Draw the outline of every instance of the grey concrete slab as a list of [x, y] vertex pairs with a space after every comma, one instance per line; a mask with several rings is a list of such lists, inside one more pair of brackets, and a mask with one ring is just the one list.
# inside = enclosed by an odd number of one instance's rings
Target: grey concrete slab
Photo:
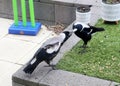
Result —
[[94, 6], [94, 4], [91, 8], [91, 13], [99, 15], [101, 15], [101, 6]]
[[3, 13], [3, 9], [4, 9], [3, 7], [4, 3], [3, 5], [4, 1], [0, 1], [0, 12]]
[[12, 86], [24, 86], [26, 85], [19, 84], [15, 82], [12, 82]]
[[91, 13], [90, 24], [91, 25], [95, 25], [97, 22], [99, 18], [100, 20], [100, 15], [95, 14]]
[[75, 7], [71, 6], [59, 5], [55, 5], [55, 22], [61, 22], [67, 24], [68, 24], [72, 23], [75, 19]]
[[49, 74], [45, 76], [45, 78], [38, 82], [40, 83], [43, 82], [41, 83], [49, 84], [49, 86], [109, 86], [111, 82], [106, 80], [98, 79], [99, 78], [90, 77], [83, 75], [75, 73], [65, 71], [59, 70], [54, 70], [56, 71], [51, 71]]
[[12, 5], [12, 0], [8, 0], [6, 4], [6, 1], [4, 1], [4, 13], [9, 14], [13, 14]]
[[[43, 67], [48, 64], [45, 64], [44, 62], [42, 63], [41, 63], [32, 75], [28, 75], [23, 72], [23, 70], [25, 66], [19, 69], [12, 77], [12, 81], [19, 84], [27, 86], [38, 86], [39, 85], [39, 81], [43, 79], [51, 70], [51, 67]], [[12, 85], [15, 86], [17, 85]]]
[[54, 4], [44, 3], [39, 3], [35, 2], [35, 8], [38, 8], [36, 9], [35, 10], [35, 17], [42, 20], [55, 21], [54, 15], [55, 16]]
[[3, 37], [0, 41], [0, 48], [1, 46], [0, 51], [1, 52], [3, 53], [0, 53], [0, 60], [9, 61], [9, 62], [16, 63], [27, 54], [28, 54], [28, 52], [34, 48], [37, 44], [35, 43], [23, 41], [22, 40], [12, 39], [7, 37]]

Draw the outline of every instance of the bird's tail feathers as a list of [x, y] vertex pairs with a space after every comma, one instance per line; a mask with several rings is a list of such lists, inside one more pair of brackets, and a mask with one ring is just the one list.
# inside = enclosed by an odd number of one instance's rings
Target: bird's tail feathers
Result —
[[105, 29], [101, 27], [90, 26], [91, 29], [93, 29], [93, 33], [96, 32], [106, 31], [105, 30]]
[[101, 31], [105, 31], [105, 29], [103, 28], [96, 28], [97, 33], [98, 32]]
[[33, 70], [34, 72], [35, 67], [33, 67], [33, 66], [29, 64], [29, 65], [26, 66], [23, 70], [24, 72], [28, 74], [32, 74]]
[[39, 63], [37, 62], [36, 55], [34, 55], [32, 59], [27, 63], [25, 68], [22, 70], [26, 73], [31, 74], [35, 69]]
[[28, 74], [32, 74], [33, 72], [39, 64], [39, 63], [43, 61], [37, 61], [37, 60], [33, 63], [29, 62], [31, 63], [28, 64], [27, 65], [23, 70], [24, 72]]

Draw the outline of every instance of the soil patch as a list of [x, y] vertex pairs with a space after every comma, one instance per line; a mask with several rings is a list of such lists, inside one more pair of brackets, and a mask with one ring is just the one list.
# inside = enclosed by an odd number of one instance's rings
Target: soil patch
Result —
[[89, 12], [91, 7], [93, 6], [91, 5], [79, 5], [81, 6], [77, 7], [77, 11], [82, 13]]
[[120, 2], [120, 0], [101, 0], [105, 3], [110, 4], [119, 4]]
[[60, 23], [56, 23], [55, 25], [50, 25], [52, 26], [45, 25], [48, 29], [49, 30], [55, 32], [57, 34], [62, 33], [60, 32], [64, 32], [62, 31], [66, 28], [64, 24]]

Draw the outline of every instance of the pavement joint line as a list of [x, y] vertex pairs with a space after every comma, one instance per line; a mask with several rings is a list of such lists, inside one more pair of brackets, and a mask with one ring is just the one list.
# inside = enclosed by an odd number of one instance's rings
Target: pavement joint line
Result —
[[23, 66], [24, 65], [16, 62], [13, 62], [1, 59], [0, 60], [2, 62], [6, 62], [14, 64]]
[[[38, 45], [36, 42], [36, 45], [31, 49], [23, 56], [22, 55], [21, 59], [19, 59], [18, 63], [16, 62], [17, 64], [21, 64], [19, 63], [20, 61], [21, 60], [28, 54], [29, 54], [31, 50], [35, 49]], [[20, 65], [25, 65], [23, 64], [22, 64]], [[33, 53], [33, 55], [34, 55], [34, 54]], [[32, 58], [31, 57], [31, 59], [32, 59]]]
[[[6, 36], [10, 35], [9, 34], [5, 36], [6, 38], [17, 40], [24, 41], [25, 42], [36, 43], [37, 45], [37, 43], [29, 40], [19, 39], [15, 38], [7, 37]], [[4, 38], [4, 37], [3, 37], [3, 38]]]

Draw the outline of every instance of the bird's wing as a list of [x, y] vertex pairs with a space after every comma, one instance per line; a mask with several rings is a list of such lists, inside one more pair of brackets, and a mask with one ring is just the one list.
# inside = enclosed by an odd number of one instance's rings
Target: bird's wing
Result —
[[47, 40], [43, 43], [42, 47], [45, 47], [47, 45], [53, 45], [59, 42], [60, 44], [63, 40], [59, 37], [55, 37], [51, 38]]
[[50, 54], [50, 53], [57, 52], [58, 51], [60, 47], [60, 43], [58, 43], [60, 42], [56, 43], [51, 46], [49, 46], [49, 49], [48, 47], [46, 52]]
[[49, 39], [45, 42], [43, 43], [42, 48], [47, 49], [47, 51], [46, 49], [47, 53], [52, 53], [58, 51], [63, 40], [59, 37], [54, 37], [50, 39]]
[[82, 28], [89, 28], [89, 25], [85, 24], [86, 23], [82, 23], [80, 24], [84, 27]]

